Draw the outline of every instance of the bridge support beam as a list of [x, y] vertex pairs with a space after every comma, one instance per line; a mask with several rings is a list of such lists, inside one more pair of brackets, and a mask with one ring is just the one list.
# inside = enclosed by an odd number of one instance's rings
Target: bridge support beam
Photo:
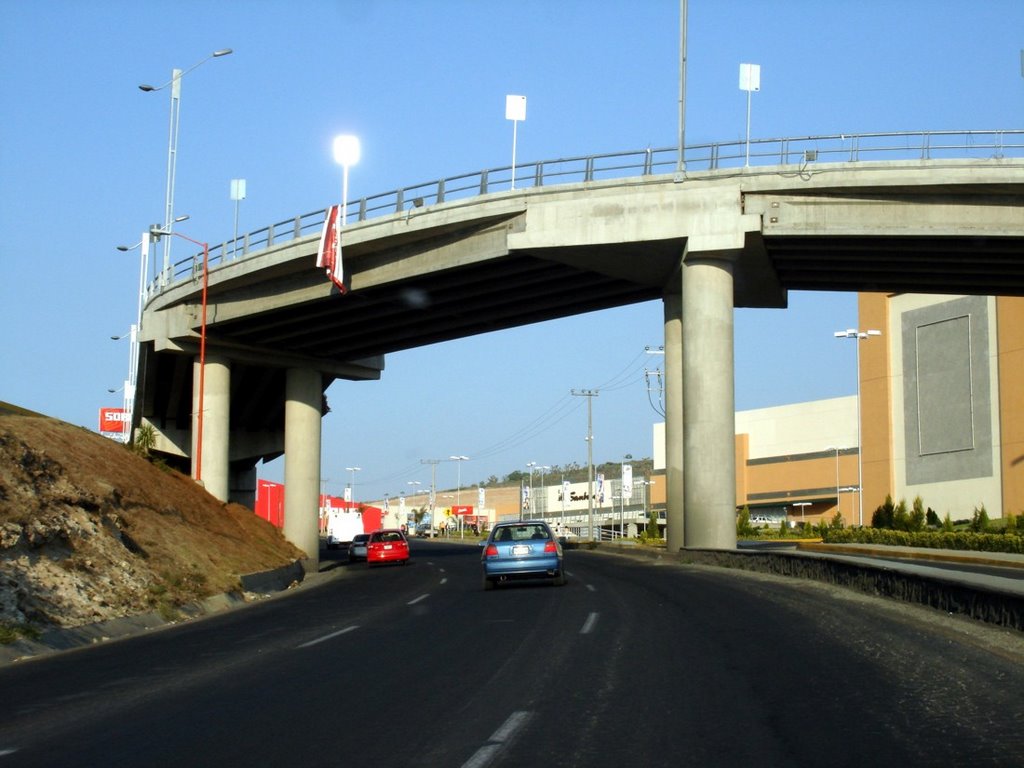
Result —
[[735, 549], [736, 545], [735, 510], [734, 321], [734, 264], [742, 251], [732, 250], [691, 252], [684, 253], [682, 277], [683, 475], [685, 547], [692, 548]]
[[[192, 478], [198, 477], [208, 492], [223, 503], [229, 500], [230, 471], [229, 460], [230, 430], [230, 395], [231, 373], [230, 363], [227, 358], [207, 355], [204, 373], [197, 357], [193, 364], [192, 450]], [[203, 412], [202, 451], [197, 450], [200, 389], [201, 378], [203, 382]], [[201, 473], [196, 461], [201, 457]]]
[[319, 509], [322, 401], [322, 375], [316, 370], [291, 368], [286, 373], [285, 432], [285, 460], [284, 479], [286, 490], [285, 496], [283, 533], [286, 539], [305, 552], [307, 557], [303, 564], [307, 572], [315, 572], [319, 567]]
[[664, 321], [664, 353], [665, 455], [666, 477], [666, 544], [669, 552], [676, 552], [685, 545], [684, 533], [683, 422], [683, 318], [681, 293], [673, 292], [665, 295], [663, 299]]

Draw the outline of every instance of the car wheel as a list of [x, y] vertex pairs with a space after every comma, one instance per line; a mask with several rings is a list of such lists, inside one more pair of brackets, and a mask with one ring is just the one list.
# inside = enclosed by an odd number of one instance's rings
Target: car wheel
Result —
[[555, 578], [554, 583], [557, 586], [565, 586], [567, 582], [567, 579], [564, 570], [559, 572], [558, 576]]
[[483, 579], [483, 589], [486, 591], [490, 591], [495, 589], [495, 582], [491, 580], [484, 576]]

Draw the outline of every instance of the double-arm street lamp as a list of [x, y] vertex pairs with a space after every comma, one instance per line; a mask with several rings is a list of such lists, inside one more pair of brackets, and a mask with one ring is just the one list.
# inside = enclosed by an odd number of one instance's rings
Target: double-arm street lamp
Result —
[[[232, 49], [224, 48], [213, 52], [200, 61], [185, 70], [173, 69], [171, 79], [162, 85], [158, 86], [142, 84], [137, 87], [144, 92], [158, 92], [170, 86], [170, 119], [165, 200], [165, 215], [163, 231], [168, 234], [172, 231], [174, 222], [173, 210], [180, 109], [181, 79], [187, 74], [197, 68], [210, 59], [223, 57], [232, 53]], [[161, 283], [169, 281], [170, 263], [170, 240], [165, 240], [163, 250], [163, 269]]]

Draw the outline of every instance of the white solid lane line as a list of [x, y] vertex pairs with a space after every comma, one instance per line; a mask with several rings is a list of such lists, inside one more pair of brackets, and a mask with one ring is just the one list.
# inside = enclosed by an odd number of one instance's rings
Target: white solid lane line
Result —
[[353, 625], [344, 629], [329, 634], [297, 646], [297, 648], [306, 648], [353, 631], [359, 628], [357, 625]]
[[583, 626], [580, 631], [580, 634], [589, 634], [593, 629], [596, 624], [598, 617], [598, 612], [591, 612], [588, 616]]
[[487, 744], [478, 749], [470, 759], [462, 765], [462, 768], [483, 768], [487, 765], [496, 757], [498, 753], [528, 721], [533, 713], [525, 711], [515, 711], [491, 736]]
[[425, 594], [419, 596], [411, 601], [407, 602], [407, 606], [411, 606], [416, 604], [429, 597], [429, 593]]

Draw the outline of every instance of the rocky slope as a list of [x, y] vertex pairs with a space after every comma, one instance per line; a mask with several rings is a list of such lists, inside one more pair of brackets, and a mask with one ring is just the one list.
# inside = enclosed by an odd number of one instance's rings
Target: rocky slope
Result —
[[72, 627], [153, 610], [173, 616], [177, 606], [217, 593], [239, 590], [239, 576], [288, 564], [303, 556], [275, 528], [241, 505], [219, 503], [189, 478], [150, 463], [118, 443], [70, 424], [0, 404], [0, 634], [7, 638], [59, 626]]

